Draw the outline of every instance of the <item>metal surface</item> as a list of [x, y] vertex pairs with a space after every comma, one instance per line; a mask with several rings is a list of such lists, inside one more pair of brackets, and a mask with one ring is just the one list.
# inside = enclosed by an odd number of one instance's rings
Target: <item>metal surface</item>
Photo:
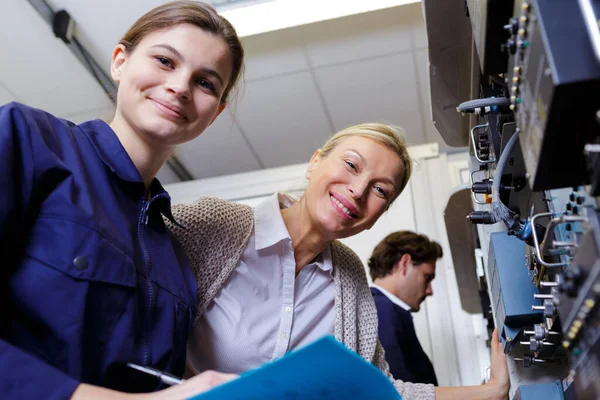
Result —
[[470, 189], [462, 189], [451, 195], [444, 212], [444, 219], [448, 233], [448, 237], [461, 304], [462, 309], [467, 312], [473, 314], [482, 312], [481, 305], [476, 261], [474, 257], [475, 247], [475, 241], [471, 224], [467, 221], [465, 217], [471, 210], [471, 202]]
[[517, 17], [521, 18], [519, 33], [514, 38], [519, 45], [513, 61], [510, 78], [513, 106], [521, 138], [520, 142], [525, 160], [531, 188], [537, 191], [585, 184], [590, 181], [583, 149], [586, 144], [596, 142], [600, 137], [595, 115], [600, 106], [600, 65], [595, 58], [580, 8], [571, 1], [535, 0], [520, 9]]
[[557, 382], [541, 384], [525, 385], [520, 386], [512, 400], [564, 400], [562, 384], [559, 380]]
[[479, 163], [482, 164], [488, 164], [495, 163], [496, 159], [492, 157], [489, 158], [491, 159], [485, 160], [481, 159], [478, 154], [478, 149], [476, 144], [475, 135], [475, 131], [481, 129], [486, 129], [490, 126], [487, 124], [481, 124], [479, 125], [473, 126], [470, 131], [471, 145], [472, 143], [474, 156]]
[[505, 352], [510, 352], [521, 330], [526, 327], [542, 322], [543, 314], [536, 310], [532, 310], [532, 306], [541, 306], [541, 302], [533, 297], [538, 291], [532, 283], [525, 260], [525, 243], [504, 232], [490, 234], [488, 270], [491, 299], [495, 303], [496, 323], [503, 343], [511, 342], [505, 348]]
[[465, 147], [469, 145], [469, 134], [470, 118], [456, 112], [456, 108], [460, 103], [472, 99], [476, 93], [472, 93], [472, 88], [478, 86], [479, 76], [479, 65], [474, 47], [471, 30], [471, 25], [465, 11], [464, 4], [455, 0], [423, 0], [423, 7], [428, 40], [429, 67], [432, 115], [433, 122], [444, 140], [448, 145], [456, 147]]
[[600, 2], [592, 0], [579, 0], [579, 2], [590, 37], [591, 43], [598, 61], [600, 64]]

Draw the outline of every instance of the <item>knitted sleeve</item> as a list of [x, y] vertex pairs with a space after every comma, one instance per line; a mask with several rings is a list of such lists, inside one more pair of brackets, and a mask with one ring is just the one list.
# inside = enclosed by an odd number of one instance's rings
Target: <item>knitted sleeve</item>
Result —
[[402, 397], [403, 400], [434, 400], [435, 396], [434, 385], [430, 384], [424, 384], [405, 382], [399, 380], [395, 380], [389, 371], [389, 366], [385, 358], [384, 350], [379, 340], [377, 340], [377, 345], [373, 361], [373, 364], [383, 372], [387, 376], [388, 376]]
[[216, 198], [204, 197], [191, 204], [179, 204], [172, 207], [172, 214], [178, 225], [164, 218], [166, 224], [180, 242], [184, 249], [198, 282], [198, 316], [202, 314], [222, 286], [239, 259], [244, 250], [253, 229], [253, 210], [248, 206], [229, 202]]

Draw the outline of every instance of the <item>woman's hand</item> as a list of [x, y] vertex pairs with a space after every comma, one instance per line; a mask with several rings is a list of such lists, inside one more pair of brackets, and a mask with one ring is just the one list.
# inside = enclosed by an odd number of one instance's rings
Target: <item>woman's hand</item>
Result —
[[83, 400], [87, 399], [104, 400], [148, 400], [171, 399], [186, 399], [207, 391], [231, 380], [237, 378], [237, 375], [216, 372], [214, 371], [206, 371], [187, 380], [183, 383], [158, 392], [139, 394], [130, 394], [115, 391], [101, 387], [84, 384], [80, 384], [72, 395], [71, 400]]
[[492, 335], [491, 346], [491, 372], [490, 379], [487, 385], [494, 389], [495, 394], [493, 399], [507, 399], [510, 386], [510, 382], [506, 356], [499, 341], [497, 329], [495, 329]]
[[[238, 377], [238, 375], [222, 373], [214, 371], [206, 371], [187, 380], [183, 383], [149, 395], [152, 400], [157, 399], [185, 399], [207, 391]], [[148, 395], [144, 395], [143, 399], [150, 399]]]

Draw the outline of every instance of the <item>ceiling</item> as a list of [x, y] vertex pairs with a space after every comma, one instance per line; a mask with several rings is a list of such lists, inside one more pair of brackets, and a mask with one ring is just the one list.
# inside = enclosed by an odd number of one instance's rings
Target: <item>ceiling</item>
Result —
[[[404, 127], [409, 145], [438, 142], [442, 151], [450, 150], [431, 122], [430, 113], [427, 41], [420, 3], [416, 3], [287, 29], [243, 38], [247, 56], [245, 80], [240, 88], [240, 96], [199, 138], [180, 147], [177, 154], [180, 160], [196, 179], [306, 162], [315, 150], [335, 131], [356, 123], [374, 121], [391, 123]], [[0, 66], [0, 104], [15, 100], [40, 108], [75, 122], [96, 118], [110, 119], [113, 109], [112, 104], [101, 88], [61, 41], [53, 36], [50, 28], [26, 0], [3, 0], [0, 5], [0, 51], [4, 58]], [[86, 0], [49, 0], [53, 10], [66, 9], [77, 23], [77, 36], [100, 64], [108, 67], [113, 46], [135, 18], [165, 0]], [[171, 183], [180, 179], [166, 166], [158, 174], [162, 182]]]

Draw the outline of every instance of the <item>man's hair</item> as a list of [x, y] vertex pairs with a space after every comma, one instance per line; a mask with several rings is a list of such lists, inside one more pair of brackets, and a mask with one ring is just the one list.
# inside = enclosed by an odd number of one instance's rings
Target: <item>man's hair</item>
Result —
[[435, 263], [437, 259], [442, 258], [443, 254], [441, 246], [437, 242], [430, 240], [427, 236], [409, 231], [398, 231], [389, 235], [380, 242], [375, 248], [368, 262], [369, 271], [373, 280], [384, 277], [392, 273], [394, 267], [404, 254], [409, 254], [414, 265], [418, 265], [426, 262]]

